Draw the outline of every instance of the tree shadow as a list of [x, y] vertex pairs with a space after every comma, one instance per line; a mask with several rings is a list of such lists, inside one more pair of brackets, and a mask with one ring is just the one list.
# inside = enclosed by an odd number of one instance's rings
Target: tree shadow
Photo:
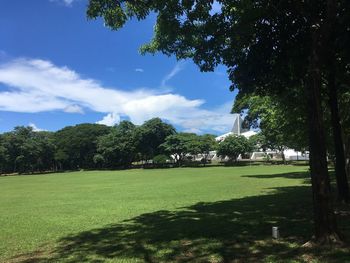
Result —
[[[144, 214], [122, 222], [64, 237], [58, 241], [57, 246], [49, 253], [30, 254], [17, 257], [16, 262], [100, 262], [119, 260], [143, 262], [260, 262], [267, 260], [282, 262], [293, 259], [302, 260], [306, 252], [299, 246], [309, 239], [312, 232], [312, 211], [310, 187], [306, 186], [284, 187], [271, 189], [271, 194], [208, 203], [202, 202], [173, 211], [163, 210]], [[271, 226], [278, 226], [281, 234], [281, 240], [271, 240]], [[336, 257], [344, 262], [348, 255], [349, 249], [344, 252], [338, 251]], [[319, 251], [308, 251], [309, 255], [319, 257]], [[308, 262], [308, 257], [304, 262]]]
[[305, 182], [310, 182], [310, 173], [306, 171], [304, 172], [296, 172], [286, 173], [272, 174], [254, 175], [244, 175], [241, 177], [251, 178], [268, 179], [282, 177], [280, 178], [295, 179], [305, 179]]

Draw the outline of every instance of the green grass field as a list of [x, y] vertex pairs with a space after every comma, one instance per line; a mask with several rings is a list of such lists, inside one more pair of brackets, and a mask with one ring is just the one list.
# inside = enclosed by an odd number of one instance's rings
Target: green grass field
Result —
[[[311, 237], [312, 229], [311, 219], [312, 215], [311, 196], [306, 166], [247, 166], [245, 167], [219, 167], [113, 171], [92, 171], [39, 175], [0, 177], [0, 262], [195, 262], [312, 262], [350, 262], [349, 250], [345, 248], [319, 251], [300, 247]], [[276, 225], [280, 227], [281, 239], [271, 240], [271, 227]], [[342, 230], [350, 233], [344, 218], [340, 218]]]

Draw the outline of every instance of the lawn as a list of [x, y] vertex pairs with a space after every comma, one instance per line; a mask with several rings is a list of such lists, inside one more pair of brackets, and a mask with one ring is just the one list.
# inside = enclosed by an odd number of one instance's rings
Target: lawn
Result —
[[[88, 171], [54, 174], [0, 177], [0, 262], [195, 262], [312, 262], [350, 262], [349, 250], [345, 248], [323, 250], [300, 248], [310, 238], [312, 231], [311, 220], [312, 216], [311, 195], [307, 170], [307, 166], [264, 166], [188, 168], [114, 171]], [[271, 226], [280, 226], [281, 240], [271, 240]], [[343, 231], [350, 233], [344, 218], [339, 218]]]

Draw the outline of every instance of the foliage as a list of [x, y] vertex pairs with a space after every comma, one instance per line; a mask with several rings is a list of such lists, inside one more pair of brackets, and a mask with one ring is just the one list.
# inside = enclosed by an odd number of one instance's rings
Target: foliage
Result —
[[[174, 135], [176, 131], [172, 125], [165, 123], [157, 117], [145, 122], [142, 126], [137, 126], [129, 121], [123, 121], [114, 127], [109, 127], [97, 124], [82, 124], [66, 127], [56, 132], [36, 132], [30, 127], [17, 127], [12, 131], [0, 135], [0, 174], [5, 173], [23, 173], [77, 169], [127, 168], [131, 166], [132, 162], [143, 160], [151, 160], [156, 156], [162, 156], [169, 151], [164, 152], [164, 148], [159, 146], [165, 142], [167, 137]], [[183, 155], [190, 154], [195, 155], [201, 152], [206, 159], [210, 151], [215, 148], [215, 143], [214, 136], [208, 134], [201, 136], [193, 134], [184, 138], [186, 151]]]
[[6, 167], [8, 163], [9, 156], [7, 150], [7, 149], [3, 144], [3, 139], [1, 134], [0, 137], [0, 174], [2, 174], [3, 170], [7, 168]]
[[214, 136], [210, 134], [205, 134], [200, 136], [198, 141], [199, 143], [198, 149], [199, 147], [199, 153], [203, 155], [203, 157], [202, 161], [204, 164], [208, 162], [209, 155], [211, 151], [213, 151], [217, 149], [217, 143]]
[[248, 138], [249, 142], [252, 146], [253, 151], [257, 151], [262, 150], [264, 153], [268, 148], [269, 150], [269, 145], [267, 140], [263, 133], [259, 132], [261, 133], [258, 133]]
[[267, 148], [274, 150], [282, 151], [287, 147], [292, 149], [303, 150], [307, 148], [308, 143], [306, 119], [303, 116], [301, 111], [303, 107], [302, 104], [297, 107], [286, 107], [286, 102], [282, 102], [281, 97], [261, 96], [254, 94], [239, 94], [236, 98], [232, 111], [241, 112], [245, 112], [246, 114], [244, 121], [248, 127], [260, 128], [261, 132], [259, 136], [264, 142], [263, 148]]
[[159, 118], [154, 118], [145, 122], [144, 124], [137, 128], [136, 133], [136, 139], [138, 142], [138, 151], [144, 160], [148, 160], [161, 153], [159, 146], [164, 142], [166, 137], [175, 133], [175, 129], [172, 125], [165, 123]]
[[74, 126], [69, 126], [62, 129], [56, 132], [54, 136], [55, 138], [55, 143], [57, 147], [57, 151], [55, 157], [59, 165], [63, 169], [91, 168], [95, 168], [95, 164], [93, 158], [96, 152], [97, 142], [98, 137], [107, 134], [110, 130], [110, 128], [104, 125], [94, 124], [87, 124], [81, 124]]
[[119, 167], [126, 168], [130, 166], [132, 162], [136, 159], [136, 153], [137, 143], [135, 138], [135, 134], [136, 126], [128, 121], [122, 121], [120, 124], [112, 128], [111, 132], [105, 135], [99, 137], [97, 143], [97, 152], [98, 154], [94, 156], [94, 160], [99, 162], [103, 162], [103, 166], [107, 168], [115, 168]]
[[164, 143], [160, 145], [161, 149], [167, 154], [173, 156], [177, 164], [181, 165], [187, 155], [191, 154], [194, 155], [199, 153], [200, 151], [198, 140], [198, 136], [196, 134], [190, 133], [179, 133], [168, 136], [167, 138], [166, 138]]
[[248, 139], [243, 136], [239, 136], [231, 135], [227, 137], [226, 137], [224, 141], [221, 142], [218, 146], [217, 154], [223, 158], [228, 157], [230, 161], [236, 161], [240, 154], [241, 155], [251, 152], [253, 149], [252, 145], [249, 143]]
[[2, 134], [0, 141], [0, 157], [2, 172], [8, 172], [12, 173], [14, 172], [25, 173], [39, 171], [52, 170], [54, 165], [54, 155], [55, 147], [53, 143], [52, 133], [46, 132], [34, 132], [31, 127], [17, 126], [19, 127], [15, 127], [14, 131]]
[[163, 154], [159, 154], [161, 155], [157, 155], [153, 157], [153, 163], [158, 164], [163, 164], [167, 163], [167, 162], [169, 159], [169, 157]]

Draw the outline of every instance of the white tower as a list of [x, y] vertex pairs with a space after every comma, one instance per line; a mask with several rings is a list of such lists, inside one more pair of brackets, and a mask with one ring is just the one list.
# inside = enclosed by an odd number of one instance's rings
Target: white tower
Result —
[[240, 115], [241, 114], [236, 113], [234, 114], [233, 115], [233, 126], [231, 132], [236, 135], [241, 135], [241, 133], [247, 131], [244, 129], [242, 129], [242, 126], [243, 120]]

